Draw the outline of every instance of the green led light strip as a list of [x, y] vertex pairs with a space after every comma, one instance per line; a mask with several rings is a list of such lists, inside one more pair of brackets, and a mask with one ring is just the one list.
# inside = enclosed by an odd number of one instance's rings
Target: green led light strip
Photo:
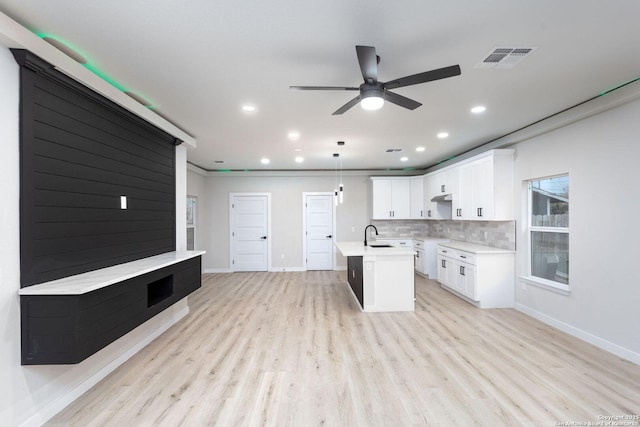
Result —
[[[77, 48], [72, 44], [64, 40], [57, 36], [47, 33], [36, 33], [37, 36], [42, 39], [47, 38], [53, 39], [79, 54], [85, 58], [87, 62], [85, 64], [81, 64], [87, 69], [115, 88], [123, 92], [136, 93], [130, 90], [103, 72], [94, 65], [90, 59], [91, 58], [81, 50]], [[154, 107], [150, 105], [145, 107], [150, 109]], [[144, 95], [142, 98], [147, 99]]]

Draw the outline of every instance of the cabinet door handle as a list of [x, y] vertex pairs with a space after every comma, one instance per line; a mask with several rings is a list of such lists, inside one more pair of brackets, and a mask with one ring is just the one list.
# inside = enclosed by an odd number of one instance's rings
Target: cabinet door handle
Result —
[[420, 213], [420, 217], [423, 217], [423, 210], [421, 210]]
[[444, 193], [445, 193], [445, 185], [441, 185], [441, 192]]
[[463, 209], [457, 209], [456, 212], [457, 217], [461, 217], [462, 215], [461, 210]]
[[332, 235], [327, 235], [326, 238], [332, 238]]
[[465, 268], [464, 266], [460, 266], [460, 275], [465, 276]]
[[446, 268], [446, 260], [442, 259], [444, 260], [441, 260], [441, 266], [444, 268]]
[[482, 211], [483, 208], [479, 207], [481, 208], [477, 208], [477, 215], [478, 217], [482, 217], [483, 216]]
[[427, 212], [427, 216], [430, 217], [432, 216], [431, 212], [433, 211], [429, 210]]
[[267, 236], [264, 236], [260, 237], [260, 239], [266, 240], [267, 238]]
[[460, 255], [460, 257], [466, 259], [467, 257], [463, 255]]

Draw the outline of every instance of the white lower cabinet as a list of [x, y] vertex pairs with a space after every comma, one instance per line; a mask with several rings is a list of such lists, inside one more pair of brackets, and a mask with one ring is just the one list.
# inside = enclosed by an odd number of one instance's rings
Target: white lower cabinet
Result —
[[414, 239], [413, 248], [416, 252], [416, 270], [418, 274], [433, 280], [437, 278], [438, 273], [437, 254], [438, 244], [448, 242], [448, 239], [440, 238], [427, 237], [423, 238]]
[[449, 290], [481, 308], [503, 308], [514, 307], [514, 285], [515, 263], [513, 251], [504, 250], [460, 242], [451, 242], [445, 245], [439, 245], [437, 258], [438, 266], [438, 280], [445, 289]]

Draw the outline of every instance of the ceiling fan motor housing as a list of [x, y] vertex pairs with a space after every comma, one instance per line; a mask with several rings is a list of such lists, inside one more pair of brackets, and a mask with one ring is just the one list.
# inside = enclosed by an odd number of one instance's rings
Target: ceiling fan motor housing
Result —
[[377, 82], [374, 84], [363, 83], [360, 87], [360, 95], [362, 99], [370, 97], [377, 97], [384, 98], [384, 88], [383, 83]]

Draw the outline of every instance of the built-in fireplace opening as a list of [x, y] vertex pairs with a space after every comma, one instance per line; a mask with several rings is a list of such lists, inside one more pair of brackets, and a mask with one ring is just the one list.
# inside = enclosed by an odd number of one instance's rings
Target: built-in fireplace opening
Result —
[[147, 308], [151, 307], [169, 298], [174, 294], [173, 283], [173, 275], [169, 275], [148, 284], [147, 287]]

